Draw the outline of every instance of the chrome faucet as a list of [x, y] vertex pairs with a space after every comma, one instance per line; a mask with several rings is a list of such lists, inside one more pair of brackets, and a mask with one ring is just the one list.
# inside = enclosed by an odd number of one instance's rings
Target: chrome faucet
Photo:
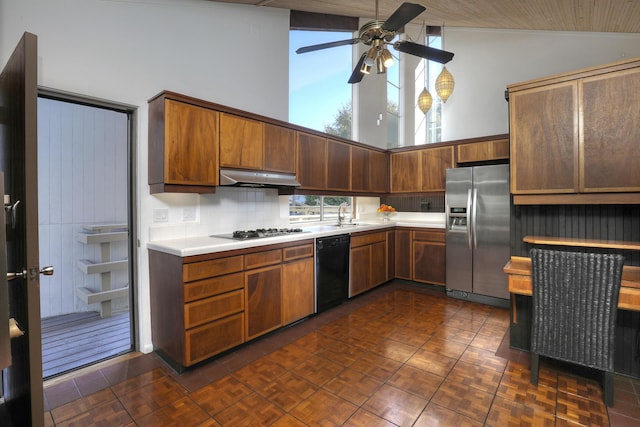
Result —
[[347, 202], [343, 202], [343, 203], [339, 205], [338, 210], [338, 226], [342, 225], [343, 220], [344, 222], [345, 217], [343, 213], [343, 209], [342, 208], [348, 207], [348, 203]]

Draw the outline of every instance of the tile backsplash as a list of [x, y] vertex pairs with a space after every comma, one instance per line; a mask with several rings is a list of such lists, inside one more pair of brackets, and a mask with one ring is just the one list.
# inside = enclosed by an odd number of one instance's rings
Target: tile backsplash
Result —
[[245, 229], [253, 229], [261, 227], [276, 227], [280, 228], [288, 226], [288, 196], [279, 196], [276, 189], [232, 188], [218, 187], [215, 194], [200, 195], [196, 194], [162, 194], [155, 196], [157, 204], [153, 209], [168, 209], [168, 222], [156, 223], [151, 224], [149, 240], [152, 241], [193, 237]]

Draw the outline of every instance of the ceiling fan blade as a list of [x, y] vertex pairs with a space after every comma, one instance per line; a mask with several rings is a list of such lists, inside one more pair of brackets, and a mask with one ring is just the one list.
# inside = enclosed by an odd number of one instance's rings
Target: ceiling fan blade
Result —
[[365, 52], [361, 57], [357, 64], [356, 65], [348, 81], [348, 83], [352, 84], [360, 82], [364, 76], [364, 75], [365, 74], [360, 71], [363, 64], [365, 60], [367, 53]]
[[323, 49], [359, 43], [360, 39], [355, 37], [354, 39], [350, 39], [332, 42], [325, 43], [314, 45], [298, 48], [296, 51], [297, 54], [309, 52]]
[[393, 45], [395, 49], [401, 52], [406, 53], [444, 64], [448, 62], [453, 58], [454, 54], [450, 52], [438, 49], [404, 40], [400, 40]]
[[397, 31], [424, 11], [426, 8], [420, 4], [408, 3], [404, 2], [383, 24], [381, 28], [387, 31]]

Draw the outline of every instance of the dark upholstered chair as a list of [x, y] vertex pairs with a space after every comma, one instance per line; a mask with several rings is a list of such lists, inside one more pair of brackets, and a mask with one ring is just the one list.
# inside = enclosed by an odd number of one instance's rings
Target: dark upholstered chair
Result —
[[531, 341], [531, 384], [537, 384], [539, 371], [539, 355], [604, 371], [604, 401], [607, 406], [613, 406], [613, 381], [616, 315], [624, 257], [620, 255], [568, 252], [556, 250], [531, 249], [532, 268], [533, 306]]

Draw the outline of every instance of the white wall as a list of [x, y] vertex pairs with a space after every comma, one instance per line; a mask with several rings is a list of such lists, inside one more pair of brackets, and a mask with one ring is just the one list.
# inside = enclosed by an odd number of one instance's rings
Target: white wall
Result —
[[[288, 114], [288, 46], [289, 14], [287, 10], [192, 0], [0, 0], [0, 64], [4, 64], [25, 30], [39, 36], [39, 85], [138, 106], [137, 143], [138, 216], [140, 232], [138, 300], [141, 351], [151, 351], [147, 245], [151, 233], [159, 237], [191, 235], [240, 222], [250, 225], [255, 217], [264, 217], [270, 222], [281, 222], [286, 213], [286, 200], [267, 190], [222, 190], [213, 196], [179, 195], [150, 196], [147, 182], [147, 100], [165, 89], [285, 120]], [[456, 79], [456, 89], [444, 108], [445, 126], [442, 137], [447, 140], [508, 132], [507, 107], [503, 94], [507, 84], [555, 73], [618, 60], [623, 50], [628, 57], [640, 56], [640, 35], [590, 34], [463, 29], [447, 28], [446, 47], [457, 55], [448, 67]], [[167, 226], [152, 225], [153, 208], [168, 208], [170, 222]], [[200, 222], [181, 224], [183, 207], [196, 207]], [[230, 219], [225, 209], [231, 206], [239, 212], [251, 207], [253, 213]], [[372, 103], [362, 107], [362, 116], [375, 115], [377, 107]], [[373, 134], [373, 141], [380, 130], [361, 134]], [[384, 108], [386, 100], [378, 105]]]
[[[163, 90], [169, 90], [280, 119], [286, 120], [288, 115], [288, 59], [289, 11], [280, 9], [242, 6], [199, 0], [0, 0], [0, 65], [5, 63], [25, 30], [38, 35], [38, 85], [138, 106], [137, 139], [138, 220], [140, 233], [138, 298], [139, 312], [139, 348], [145, 352], [151, 351], [147, 244], [152, 223], [153, 208], [171, 206], [171, 218], [177, 217], [185, 205], [203, 206], [209, 209], [228, 205], [226, 193], [221, 196], [163, 198], [149, 195], [147, 180], [147, 100]], [[266, 199], [271, 200], [278, 197], [271, 194]], [[259, 198], [256, 192], [248, 197]], [[256, 206], [271, 206], [265, 202]]]
[[622, 60], [640, 56], [640, 34], [592, 33], [498, 30], [450, 27], [445, 29], [445, 49], [455, 53], [454, 59], [446, 66], [455, 78], [455, 88], [453, 94], [443, 106], [443, 141], [504, 133], [508, 133], [508, 105], [503, 95], [507, 85], [550, 75]]

